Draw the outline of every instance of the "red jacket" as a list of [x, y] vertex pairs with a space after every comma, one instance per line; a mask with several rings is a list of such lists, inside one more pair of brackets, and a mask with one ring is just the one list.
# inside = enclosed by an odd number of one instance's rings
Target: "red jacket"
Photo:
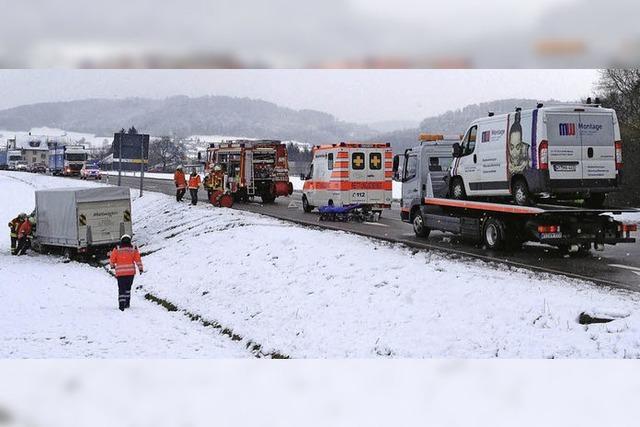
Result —
[[134, 276], [136, 273], [136, 265], [141, 274], [144, 270], [140, 254], [136, 246], [118, 246], [111, 251], [110, 258], [110, 266], [115, 269], [116, 277], [127, 276]]
[[18, 238], [20, 239], [24, 237], [28, 237], [30, 236], [32, 231], [32, 227], [31, 223], [27, 218], [20, 226], [18, 230]]
[[199, 175], [191, 175], [189, 179], [189, 181], [188, 185], [189, 189], [198, 189], [200, 185], [201, 181], [201, 179]]
[[184, 172], [180, 171], [177, 170], [174, 174], [174, 181], [177, 188], [182, 189], [186, 188], [187, 184]]

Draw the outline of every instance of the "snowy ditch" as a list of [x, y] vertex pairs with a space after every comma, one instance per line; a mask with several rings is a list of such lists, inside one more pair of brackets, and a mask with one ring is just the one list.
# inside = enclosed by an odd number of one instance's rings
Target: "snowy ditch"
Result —
[[[134, 197], [133, 208], [135, 239], [141, 247], [147, 272], [135, 282], [160, 302], [165, 302], [203, 324], [215, 324], [237, 336], [243, 346], [259, 345], [260, 353], [303, 358], [382, 357], [439, 357], [480, 358], [503, 357], [543, 358], [596, 357], [640, 357], [640, 296], [634, 293], [605, 289], [583, 281], [512, 268], [491, 266], [479, 261], [434, 252], [426, 252], [337, 231], [307, 228], [256, 214], [202, 205], [191, 207], [162, 194], [148, 192], [141, 198]], [[36, 186], [77, 186], [77, 181], [23, 174]], [[579, 322], [582, 313], [598, 319], [601, 314], [616, 314], [605, 323]]]

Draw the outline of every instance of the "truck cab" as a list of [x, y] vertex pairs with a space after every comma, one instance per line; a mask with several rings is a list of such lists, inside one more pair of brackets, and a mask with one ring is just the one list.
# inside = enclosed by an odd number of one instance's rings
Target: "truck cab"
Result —
[[[420, 145], [413, 147], [394, 157], [394, 180], [402, 183], [401, 212], [402, 221], [412, 222], [424, 198], [428, 196], [433, 197], [445, 197], [448, 191], [447, 179], [453, 158], [452, 152], [454, 144], [459, 143], [460, 139], [458, 135], [420, 134]], [[434, 194], [427, 195], [427, 190], [431, 188]]]

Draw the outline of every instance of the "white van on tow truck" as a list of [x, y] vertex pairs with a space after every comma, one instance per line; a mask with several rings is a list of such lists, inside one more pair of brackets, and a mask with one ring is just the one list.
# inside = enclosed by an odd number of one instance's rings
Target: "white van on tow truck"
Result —
[[511, 196], [518, 205], [532, 205], [539, 198], [550, 198], [570, 200], [583, 199], [588, 207], [602, 207], [607, 193], [617, 190], [621, 185], [622, 147], [619, 126], [615, 111], [591, 103], [585, 104], [546, 106], [538, 104], [537, 108], [528, 110], [517, 109], [512, 113], [497, 115], [492, 113], [471, 123], [460, 144], [454, 145], [454, 160], [450, 171], [449, 190], [452, 198], [461, 199], [480, 197]]

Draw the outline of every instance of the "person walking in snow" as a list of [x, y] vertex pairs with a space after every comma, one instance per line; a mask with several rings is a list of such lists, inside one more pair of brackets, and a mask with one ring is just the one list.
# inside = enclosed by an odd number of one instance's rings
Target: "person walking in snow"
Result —
[[18, 230], [18, 244], [16, 250], [16, 256], [25, 255], [27, 250], [31, 247], [31, 241], [33, 234], [33, 227], [35, 224], [35, 217], [30, 217], [23, 221], [20, 226]]
[[182, 166], [178, 166], [174, 174], [174, 180], [176, 188], [176, 201], [181, 202], [183, 197], [186, 192], [187, 184], [184, 172]]
[[118, 285], [118, 296], [119, 310], [122, 311], [130, 307], [131, 289], [136, 271], [136, 266], [141, 275], [144, 271], [143, 266], [138, 248], [132, 245], [131, 236], [126, 234], [121, 237], [120, 244], [115, 248], [111, 252], [109, 260], [111, 268], [115, 270], [115, 274]]
[[10, 229], [11, 249], [11, 255], [17, 255], [17, 250], [18, 232], [21, 225], [27, 218], [26, 213], [21, 213], [9, 222], [8, 225]]
[[195, 168], [193, 168], [188, 182], [188, 187], [190, 192], [191, 200], [191, 205], [197, 205], [198, 199], [198, 190], [201, 183], [201, 179]]

